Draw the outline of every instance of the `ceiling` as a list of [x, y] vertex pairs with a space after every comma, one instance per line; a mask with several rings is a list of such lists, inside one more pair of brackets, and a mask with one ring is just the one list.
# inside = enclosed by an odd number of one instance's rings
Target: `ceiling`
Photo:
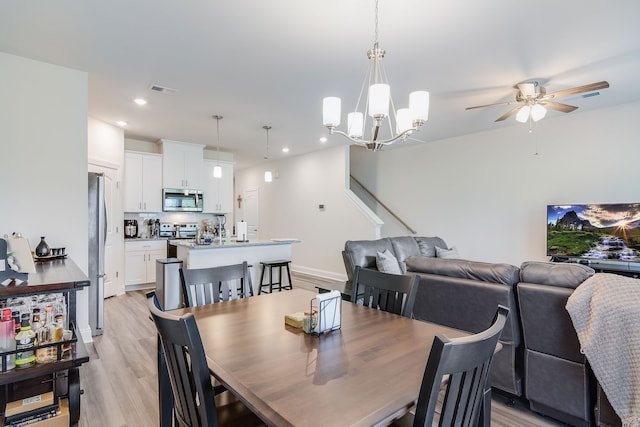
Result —
[[[0, 3], [0, 51], [89, 72], [89, 115], [109, 123], [126, 119], [125, 138], [155, 141], [162, 138], [216, 146], [216, 122], [210, 116], [220, 114], [220, 151], [232, 152], [239, 168], [264, 162], [267, 138], [262, 126], [271, 125], [269, 159], [296, 155], [345, 143], [345, 139], [336, 135], [323, 144], [318, 139], [329, 134], [322, 125], [321, 106], [323, 96], [341, 96], [344, 109], [354, 108], [368, 65], [366, 51], [373, 46], [374, 0], [306, 0], [164, 1], [150, 0], [4, 2]], [[527, 127], [510, 119], [496, 124], [494, 120], [512, 107], [502, 106], [466, 111], [464, 107], [514, 100], [516, 83], [536, 78], [551, 92], [603, 80], [611, 85], [598, 96], [563, 98], [564, 102], [580, 107], [575, 113], [640, 100], [640, 33], [637, 22], [640, 11], [640, 1], [597, 2], [544, 0], [531, 1], [493, 0], [460, 3], [448, 0], [379, 0], [379, 46], [387, 51], [385, 65], [397, 109], [407, 104], [409, 91], [428, 90], [431, 94], [430, 119], [414, 137], [425, 142], [507, 126]], [[151, 84], [173, 89], [178, 92], [166, 94], [149, 91]], [[551, 111], [538, 126], [565, 113]], [[131, 101], [137, 97], [147, 98], [149, 104], [139, 107]], [[291, 148], [288, 154], [280, 152], [284, 146]]]

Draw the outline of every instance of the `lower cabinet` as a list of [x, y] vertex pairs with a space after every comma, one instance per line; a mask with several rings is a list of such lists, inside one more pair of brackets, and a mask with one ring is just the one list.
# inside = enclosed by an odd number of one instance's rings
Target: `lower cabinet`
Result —
[[125, 286], [143, 284], [155, 282], [156, 278], [156, 260], [166, 258], [167, 256], [167, 244], [166, 240], [159, 240], [157, 241], [125, 241]]

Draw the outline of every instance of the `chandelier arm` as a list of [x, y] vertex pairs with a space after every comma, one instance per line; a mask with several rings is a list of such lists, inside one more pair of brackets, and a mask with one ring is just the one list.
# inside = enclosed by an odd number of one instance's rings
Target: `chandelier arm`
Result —
[[385, 140], [381, 140], [367, 141], [360, 138], [355, 138], [350, 136], [346, 133], [342, 131], [335, 129], [335, 127], [329, 127], [330, 134], [337, 134], [345, 137], [351, 141], [357, 144], [362, 145], [374, 144], [379, 145], [389, 145], [393, 143], [399, 139], [405, 139], [410, 134], [415, 131], [419, 131], [419, 127], [412, 127], [393, 137]]

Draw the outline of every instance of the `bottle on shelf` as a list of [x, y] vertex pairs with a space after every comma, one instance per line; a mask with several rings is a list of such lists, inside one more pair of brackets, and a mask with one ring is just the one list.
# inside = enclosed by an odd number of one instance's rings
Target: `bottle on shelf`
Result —
[[29, 319], [30, 317], [29, 313], [23, 313], [21, 317], [21, 326], [20, 331], [16, 336], [16, 350], [20, 351], [16, 353], [15, 362], [16, 368], [26, 368], [34, 365], [35, 361], [35, 355], [34, 348], [36, 336], [35, 332], [31, 328]]
[[[39, 328], [36, 332], [37, 337], [36, 341], [38, 346], [40, 346], [52, 342], [52, 330], [54, 327], [54, 306], [47, 306], [45, 309], [45, 317]], [[56, 359], [57, 352], [54, 346], [49, 346], [47, 347], [36, 349], [36, 363], [49, 363], [55, 361]]]
[[[2, 309], [2, 316], [0, 322], [0, 352], [12, 351], [16, 349], [15, 332], [14, 322], [11, 309]], [[2, 367], [1, 363], [6, 363], [6, 372], [15, 368], [15, 354], [11, 354], [4, 356], [4, 361], [0, 361], [0, 371]]]
[[20, 312], [18, 311], [11, 311], [11, 316], [14, 322], [14, 336], [18, 333], [20, 332], [21, 323], [21, 319]]

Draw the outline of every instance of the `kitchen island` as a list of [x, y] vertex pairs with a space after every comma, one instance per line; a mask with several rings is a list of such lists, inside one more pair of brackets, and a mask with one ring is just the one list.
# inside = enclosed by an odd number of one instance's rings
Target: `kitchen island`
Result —
[[267, 241], [232, 242], [215, 243], [208, 245], [201, 245], [191, 242], [176, 242], [177, 250], [177, 258], [183, 261], [183, 268], [203, 268], [239, 264], [245, 261], [252, 266], [250, 270], [253, 293], [257, 295], [261, 272], [260, 261], [291, 260], [292, 243], [299, 243], [298, 239], [274, 239]]

